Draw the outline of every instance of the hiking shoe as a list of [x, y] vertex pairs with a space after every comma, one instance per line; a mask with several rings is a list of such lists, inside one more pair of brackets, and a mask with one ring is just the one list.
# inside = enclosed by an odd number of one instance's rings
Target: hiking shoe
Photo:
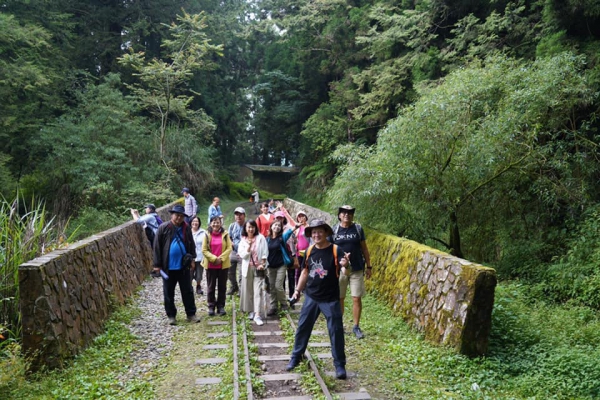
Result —
[[336, 368], [336, 379], [340, 379], [343, 380], [347, 378], [347, 374], [345, 368], [340, 366], [339, 366], [337, 367]]
[[199, 295], [203, 295], [204, 293], [200, 285], [199, 284], [196, 288], [196, 294]]
[[169, 325], [177, 325], [177, 322], [175, 317], [168, 317], [168, 321]]
[[254, 312], [250, 312], [248, 315], [249, 320], [254, 320], [255, 315]]
[[353, 332], [357, 339], [362, 339], [364, 338], [364, 334], [363, 333], [358, 325], [355, 325], [353, 329]]
[[299, 365], [299, 361], [293, 358], [289, 360], [289, 362], [285, 369], [287, 372], [291, 371]]
[[262, 319], [257, 315], [254, 319], [254, 323], [255, 321], [256, 325], [260, 326], [264, 325], [264, 323]]
[[209, 307], [208, 310], [208, 315], [211, 316], [215, 316], [215, 311], [214, 307]]
[[192, 323], [197, 323], [201, 322], [200, 318], [198, 317], [195, 314], [187, 317], [187, 322]]
[[276, 308], [272, 308], [268, 310], [267, 316], [273, 316], [277, 315], [277, 310]]
[[226, 315], [226, 311], [225, 311], [224, 307], [219, 307], [218, 309], [218, 313], [221, 317], [222, 316]]

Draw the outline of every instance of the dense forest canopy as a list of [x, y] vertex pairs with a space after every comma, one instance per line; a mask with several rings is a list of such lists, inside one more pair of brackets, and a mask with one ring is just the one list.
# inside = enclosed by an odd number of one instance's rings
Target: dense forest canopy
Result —
[[224, 189], [231, 166], [247, 163], [300, 166], [303, 171], [289, 194], [314, 204], [330, 207], [346, 202], [358, 205], [362, 222], [496, 267], [501, 277], [529, 278], [541, 292], [560, 301], [574, 298], [596, 307], [600, 306], [600, 271], [595, 256], [600, 247], [598, 213], [600, 194], [598, 183], [600, 162], [597, 113], [600, 82], [600, 0], [354, 0], [174, 1], [158, 0], [15, 0], [0, 2], [0, 158], [0, 190], [6, 198], [19, 194], [43, 199], [53, 213], [63, 219], [74, 215], [83, 220], [119, 221], [130, 207], [150, 200], [162, 205], [187, 185], [199, 196]]

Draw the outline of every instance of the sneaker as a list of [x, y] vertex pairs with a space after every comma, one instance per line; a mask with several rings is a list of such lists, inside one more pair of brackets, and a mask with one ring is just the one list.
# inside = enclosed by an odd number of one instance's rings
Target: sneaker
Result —
[[289, 360], [289, 362], [285, 369], [287, 372], [291, 371], [299, 365], [299, 361], [293, 358]]
[[364, 334], [363, 333], [358, 325], [355, 325], [353, 329], [353, 332], [357, 339], [362, 339], [364, 338]]
[[201, 322], [200, 318], [198, 317], [195, 314], [187, 317], [187, 322], [192, 323], [197, 323]]
[[339, 366], [337, 367], [336, 368], [336, 379], [340, 379], [343, 380], [347, 378], [347, 374], [345, 368], [343, 367]]
[[196, 287], [196, 294], [199, 295], [203, 295], [203, 292], [200, 285], [199, 285], [197, 286]]
[[225, 311], [224, 307], [219, 307], [218, 309], [218, 313], [221, 317], [222, 316], [226, 315], [226, 311]]
[[256, 324], [256, 325], [260, 326], [264, 325], [264, 323], [262, 319], [258, 315], [254, 317], [254, 321]]
[[215, 316], [215, 311], [214, 307], [209, 307], [208, 310], [208, 315], [211, 316]]
[[168, 317], [169, 326], [170, 325], [177, 325], [177, 322], [175, 317]]
[[254, 316], [255, 316], [254, 312], [250, 312], [248, 315], [249, 320], [254, 320]]

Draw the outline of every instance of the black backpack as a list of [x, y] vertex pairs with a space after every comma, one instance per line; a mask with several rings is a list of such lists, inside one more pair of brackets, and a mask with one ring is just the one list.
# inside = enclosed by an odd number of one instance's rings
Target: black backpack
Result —
[[150, 242], [150, 245], [152, 248], [155, 237], [155, 234], [153, 230], [149, 227], [148, 226], [144, 228], [146, 236]]

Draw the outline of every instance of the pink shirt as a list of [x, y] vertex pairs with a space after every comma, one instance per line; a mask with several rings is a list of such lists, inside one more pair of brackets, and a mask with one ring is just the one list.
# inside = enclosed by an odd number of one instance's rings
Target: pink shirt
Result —
[[[222, 236], [220, 232], [212, 232], [210, 240], [210, 252], [214, 255], [218, 257], [222, 254], [223, 249], [223, 245]], [[214, 264], [209, 261], [208, 269], [222, 269], [222, 264]]]
[[302, 224], [298, 230], [297, 241], [297, 247], [298, 251], [306, 250], [309, 246], [309, 242], [305, 235], [304, 234], [305, 230], [305, 226], [303, 225]]

